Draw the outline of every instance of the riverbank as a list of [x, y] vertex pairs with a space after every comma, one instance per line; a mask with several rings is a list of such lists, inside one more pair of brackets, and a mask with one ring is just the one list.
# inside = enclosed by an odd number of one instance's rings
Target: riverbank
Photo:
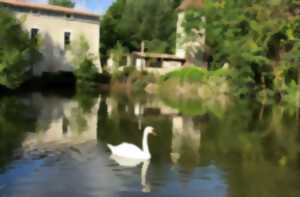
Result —
[[17, 94], [26, 92], [41, 91], [41, 92], [45, 91], [49, 92], [53, 91], [54, 92], [63, 94], [72, 95], [75, 93], [76, 88], [91, 89], [91, 88], [96, 91], [100, 89], [110, 89], [108, 88], [110, 81], [111, 77], [106, 74], [97, 74], [93, 81], [88, 81], [85, 83], [78, 83], [75, 75], [71, 72], [58, 72], [56, 73], [45, 73], [41, 76], [32, 77], [20, 85], [20, 87], [13, 89], [6, 88], [5, 86], [0, 86], [0, 96], [3, 96], [13, 94]]
[[[231, 100], [223, 109], [199, 99], [194, 101], [170, 96], [168, 98], [177, 99], [177, 103], [171, 101], [155, 95], [140, 94], [120, 97], [114, 95], [115, 91], [108, 94], [101, 94], [94, 98], [82, 92], [86, 100], [84, 104], [75, 97], [64, 97], [59, 94], [52, 95], [33, 92], [29, 94], [4, 97], [0, 98], [0, 133], [1, 137], [0, 160], [0, 195], [4, 196], [17, 195], [22, 191], [23, 196], [47, 196], [49, 193], [54, 196], [74, 195], [83, 196], [87, 193], [87, 189], [93, 193], [105, 191], [99, 196], [106, 196], [120, 187], [117, 181], [124, 181], [120, 193], [123, 194], [123, 187], [133, 195], [144, 188], [141, 184], [141, 165], [130, 168], [121, 166], [111, 159], [107, 144], [119, 144], [123, 142], [131, 143], [141, 146], [143, 128], [150, 125], [160, 134], [156, 137], [149, 136], [149, 147], [152, 157], [147, 177], [148, 182], [156, 193], [163, 194], [170, 190], [169, 185], [181, 192], [179, 196], [193, 196], [194, 192], [187, 195], [186, 184], [197, 192], [207, 191], [207, 184], [215, 184], [216, 178], [225, 183], [224, 193], [227, 187], [233, 188], [241, 196], [245, 190], [255, 188], [251, 194], [265, 194], [269, 192], [271, 196], [273, 191], [265, 188], [277, 188], [279, 179], [292, 184], [283, 184], [285, 191], [300, 193], [297, 186], [299, 179], [299, 152], [298, 127], [295, 117], [287, 116], [288, 108], [285, 112], [280, 105], [261, 105], [252, 100], [246, 99]], [[264, 173], [275, 176], [265, 176], [262, 188], [255, 178]], [[220, 189], [218, 184], [210, 190], [212, 194]], [[106, 179], [115, 180], [106, 185], [103, 180], [104, 174]], [[206, 179], [209, 171], [212, 179]], [[195, 188], [194, 180], [200, 180]], [[186, 180], [183, 184], [181, 174]], [[244, 183], [242, 192], [240, 183]], [[92, 106], [87, 110], [86, 105]], [[76, 191], [68, 189], [74, 187]], [[155, 183], [159, 180], [161, 184]]]
[[158, 95], [167, 100], [201, 100], [205, 100], [213, 105], [215, 104], [223, 106], [230, 97], [243, 98], [249, 98], [264, 105], [271, 103], [275, 103], [297, 109], [300, 107], [300, 90], [296, 83], [293, 81], [287, 85], [274, 84], [274, 89], [267, 88], [263, 85], [259, 86], [255, 86], [250, 82], [244, 82], [234, 70], [227, 68], [223, 68], [211, 71], [204, 70], [197, 67], [184, 67], [178, 70], [162, 75], [155, 74], [146, 72], [147, 71], [139, 72], [131, 68], [112, 74], [112, 82], [109, 89], [113, 92], [124, 92], [128, 94], [132, 92], [146, 92], [153, 95]]
[[175, 97], [187, 99], [210, 99], [223, 100], [232, 93], [230, 87], [227, 77], [229, 71], [226, 69], [221, 69], [214, 71], [208, 71], [195, 67], [182, 67], [184, 68], [171, 72], [164, 75], [160, 75], [146, 72], [147, 71], [139, 72], [131, 68], [129, 68], [121, 72], [114, 73], [112, 76], [111, 91], [114, 92], [118, 92], [122, 91], [127, 92], [146, 92], [153, 95], [159, 95], [163, 97]]

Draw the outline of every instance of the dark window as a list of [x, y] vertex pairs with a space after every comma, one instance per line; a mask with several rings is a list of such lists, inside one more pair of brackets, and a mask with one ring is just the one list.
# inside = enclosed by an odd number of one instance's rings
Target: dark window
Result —
[[34, 14], [38, 14], [39, 16], [40, 12], [41, 11], [33, 9], [32, 12]]
[[64, 37], [64, 44], [65, 48], [70, 45], [71, 39], [71, 33], [69, 32], [65, 32]]
[[66, 14], [67, 19], [68, 18], [71, 18], [73, 16], [70, 14]]
[[36, 28], [32, 28], [31, 31], [31, 40], [33, 40], [36, 44], [37, 42], [38, 39], [37, 38], [39, 31], [40, 30]]
[[162, 59], [150, 58], [151, 59], [147, 59], [147, 64], [146, 62], [147, 67], [160, 68], [162, 67]]

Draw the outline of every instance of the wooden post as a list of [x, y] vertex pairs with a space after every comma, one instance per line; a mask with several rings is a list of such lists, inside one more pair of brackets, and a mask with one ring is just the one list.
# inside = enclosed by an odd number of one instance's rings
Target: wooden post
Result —
[[[142, 41], [141, 46], [141, 54], [144, 58], [144, 41]], [[145, 65], [145, 59], [141, 58], [142, 59], [141, 68], [142, 72]]]
[[141, 46], [141, 52], [143, 56], [144, 54], [144, 41], [142, 41]]

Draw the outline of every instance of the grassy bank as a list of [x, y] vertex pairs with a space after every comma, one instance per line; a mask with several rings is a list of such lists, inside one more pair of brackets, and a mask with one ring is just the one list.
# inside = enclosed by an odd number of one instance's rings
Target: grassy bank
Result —
[[111, 90], [116, 92], [125, 91], [141, 92], [145, 89], [148, 84], [153, 83], [157, 83], [159, 78], [159, 77], [145, 71], [139, 72], [141, 71], [137, 71], [134, 67], [125, 67], [122, 71], [116, 70], [111, 76]]
[[225, 95], [230, 93], [229, 84], [227, 78], [229, 70], [225, 69], [221, 69], [214, 71], [208, 71], [195, 67], [184, 67], [184, 68], [168, 73], [162, 76], [159, 85], [159, 93], [162, 95], [173, 95], [180, 96], [186, 98], [198, 98], [207, 99], [216, 98], [223, 99], [224, 95]]

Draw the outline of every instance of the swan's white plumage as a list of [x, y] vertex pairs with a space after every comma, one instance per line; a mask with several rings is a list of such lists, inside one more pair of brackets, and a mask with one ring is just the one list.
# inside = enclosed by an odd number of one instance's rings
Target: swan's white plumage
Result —
[[112, 154], [123, 157], [127, 157], [137, 159], [146, 159], [150, 158], [150, 155], [145, 155], [145, 154], [141, 149], [136, 146], [132, 144], [127, 143], [123, 143], [117, 146], [114, 146], [110, 144], [108, 144], [109, 149], [111, 150]]
[[136, 159], [150, 159], [151, 157], [150, 153], [149, 152], [147, 138], [148, 134], [154, 132], [152, 127], [147, 127], [144, 131], [143, 144], [143, 148], [144, 150], [141, 149], [135, 145], [127, 143], [123, 143], [117, 146], [114, 146], [110, 144], [108, 144], [108, 147], [111, 151], [113, 155], [116, 155], [122, 157]]

